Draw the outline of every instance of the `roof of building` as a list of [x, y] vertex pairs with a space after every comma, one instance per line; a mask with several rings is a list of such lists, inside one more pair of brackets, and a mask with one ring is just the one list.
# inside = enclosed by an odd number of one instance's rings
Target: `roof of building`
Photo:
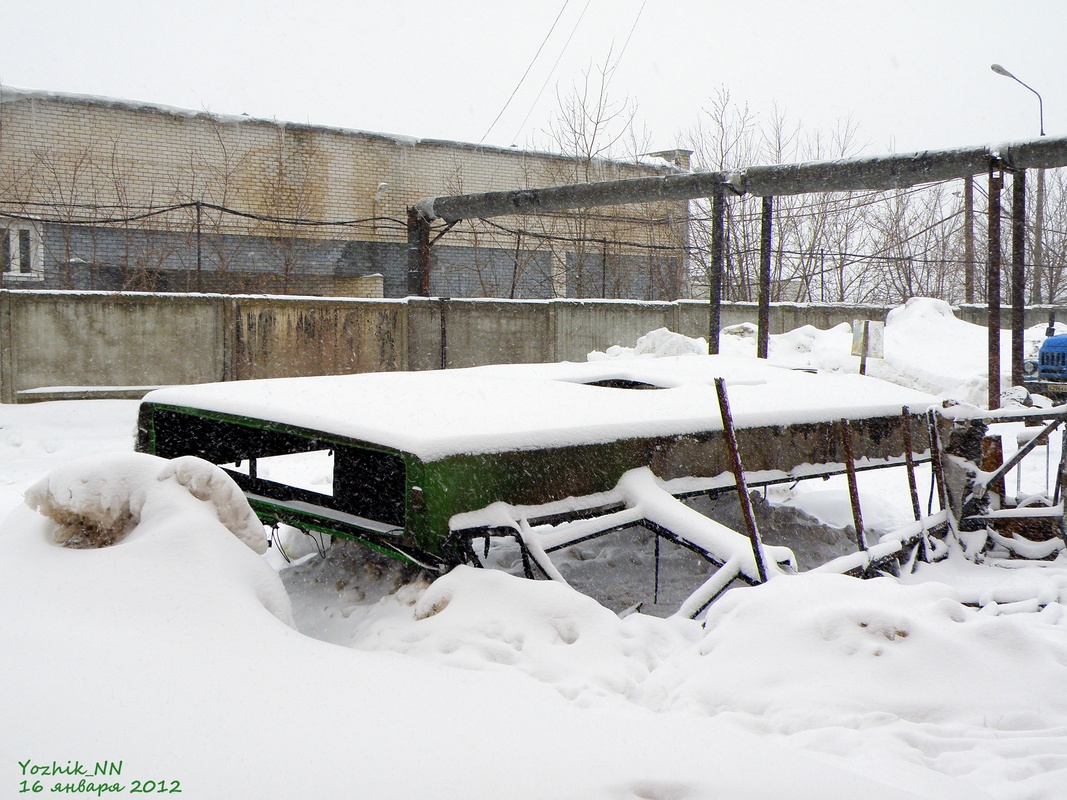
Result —
[[[0, 84], [0, 104], [35, 100], [80, 105], [89, 105], [135, 112], [149, 112], [178, 117], [205, 119], [230, 124], [263, 124], [301, 130], [320, 131], [389, 141], [401, 146], [445, 147], [499, 153], [531, 155], [543, 158], [569, 160], [573, 158], [563, 154], [457, 141], [376, 132], [340, 127], [254, 117], [247, 115], [222, 114], [209, 111], [187, 109], [143, 101], [80, 94], [18, 88]], [[682, 171], [659, 153], [640, 156], [637, 161], [623, 161], [615, 159], [595, 158], [596, 163], [644, 168], [657, 173], [668, 173]]]

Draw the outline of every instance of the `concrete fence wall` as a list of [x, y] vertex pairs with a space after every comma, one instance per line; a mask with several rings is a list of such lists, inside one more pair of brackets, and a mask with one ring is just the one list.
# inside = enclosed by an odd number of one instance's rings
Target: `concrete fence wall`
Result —
[[[415, 298], [397, 300], [84, 292], [0, 291], [0, 403], [69, 396], [130, 396], [150, 386], [230, 380], [466, 366], [585, 359], [587, 353], [617, 344], [632, 346], [642, 334], [663, 326], [692, 337], [708, 336], [708, 305], [701, 301], [649, 302], [553, 300], [533, 301]], [[889, 307], [771, 304], [770, 333], [780, 333], [808, 324], [824, 329], [858, 318], [885, 320]], [[755, 303], [727, 303], [721, 309], [721, 326], [757, 322]], [[959, 318], [984, 325], [985, 307], [969, 306], [957, 310]], [[1027, 326], [1046, 323], [1051, 307], [1027, 308]], [[1002, 325], [1008, 326], [1010, 309], [1004, 312]]]
[[232, 353], [227, 305], [216, 298], [182, 295], [167, 303], [152, 295], [25, 292], [0, 292], [0, 402], [15, 402], [19, 392], [46, 387], [139, 387], [181, 382], [206, 382], [231, 378], [228, 368]]

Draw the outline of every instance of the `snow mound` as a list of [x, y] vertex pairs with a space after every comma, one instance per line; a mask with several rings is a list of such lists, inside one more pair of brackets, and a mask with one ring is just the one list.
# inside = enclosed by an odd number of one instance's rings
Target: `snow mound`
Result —
[[57, 468], [26, 490], [24, 497], [27, 505], [60, 525], [55, 541], [70, 547], [105, 547], [123, 539], [139, 522], [141, 509], [148, 489], [165, 460], [148, 454], [132, 453], [79, 459]]
[[164, 481], [172, 478], [180, 485], [185, 487], [192, 496], [211, 505], [221, 523], [241, 541], [259, 555], [267, 551], [267, 541], [262, 524], [249, 505], [240, 487], [220, 468], [202, 459], [190, 455], [172, 460], [158, 473], [157, 480]]
[[[1067, 679], [1067, 642], [1050, 637], [1038, 620], [1031, 627], [965, 607], [948, 586], [934, 583], [906, 587], [889, 578], [864, 581], [837, 575], [782, 576], [758, 587], [732, 590], [712, 606], [705, 625], [683, 618], [656, 619], [639, 613], [620, 618], [565, 585], [550, 581], [529, 581], [494, 571], [461, 567], [435, 581], [411, 607], [386, 597], [378, 614], [361, 622], [352, 643], [355, 649], [393, 652], [463, 670], [522, 673], [584, 708], [640, 707], [656, 712], [758, 719], [760, 727], [780, 735], [804, 735], [816, 749], [850, 747], [839, 733], [884, 725], [884, 735], [918, 759], [937, 756], [936, 743], [910, 738], [909, 731], [932, 726], [971, 727], [987, 736], [1030, 737], [1044, 750], [1055, 745], [1055, 733], [1067, 717], [1067, 702], [1061, 687]], [[1036, 779], [1046, 767], [1038, 756], [1003, 767]]]
[[844, 724], [843, 719], [887, 715], [917, 724], [953, 722], [1000, 730], [1042, 730], [1062, 724], [1067, 706], [1061, 687], [1067, 679], [1067, 644], [1051, 645], [1040, 633], [964, 607], [949, 587], [934, 583], [907, 587], [890, 578], [861, 581], [836, 574], [777, 578], [759, 587], [730, 592], [711, 607], [706, 622], [707, 633], [694, 652], [680, 654], [671, 666], [653, 674], [648, 686], [667, 706], [717, 713], [727, 710], [758, 714], [785, 733], [820, 724]]
[[429, 586], [405, 615], [385, 615], [367, 624], [355, 638], [355, 648], [399, 652], [455, 667], [482, 670], [516, 669], [543, 683], [551, 685], [566, 698], [582, 706], [597, 705], [606, 700], [622, 698], [639, 701], [641, 683], [672, 653], [695, 644], [701, 632], [700, 624], [686, 619], [665, 620], [634, 614], [622, 619], [590, 598], [559, 582], [533, 581], [492, 570], [458, 567]]
[[[210, 619], [215, 602], [229, 607], [256, 604], [290, 627], [295, 627], [291, 602], [278, 574], [259, 555], [267, 549], [264, 533], [240, 490], [222, 470], [198, 458], [184, 457], [171, 461], [147, 454], [131, 453], [82, 459], [58, 468], [25, 491], [26, 504], [61, 525], [60, 533], [51, 535], [67, 547], [102, 548], [92, 560], [69, 553], [54, 565], [66, 564], [71, 571], [63, 578], [57, 571], [55, 579], [70, 591], [75, 583], [97, 584], [97, 595], [108, 598], [137, 588], [144, 606], [167, 605], [180, 595], [188, 613], [194, 613], [189, 598], [195, 595], [202, 621]], [[42, 538], [49, 534], [42, 519]], [[121, 547], [106, 547], [121, 541]]]
[[896, 307], [888, 312], [886, 324], [891, 325], [931, 326], [936, 329], [940, 326], [957, 322], [954, 312], [948, 303], [940, 299], [919, 297], [914, 297], [907, 300], [903, 306]]
[[[868, 361], [868, 373], [877, 377], [934, 394], [952, 402], [983, 406], [987, 404], [988, 382], [988, 330], [984, 327], [957, 319], [947, 302], [929, 298], [913, 298], [888, 313], [885, 334], [885, 360]], [[1011, 385], [1011, 331], [1006, 328], [1000, 331], [1000, 368], [1002, 388], [1007, 391]], [[1024, 357], [1035, 357], [1043, 339], [1046, 325], [1040, 324], [1024, 330]], [[1012, 395], [1002, 396], [1002, 405], [1012, 403]]]
[[161, 483], [172, 482], [182, 487], [194, 498], [205, 503], [220, 523], [258, 555], [267, 550], [267, 541], [262, 527], [240, 489], [224, 471], [204, 460], [193, 457], [183, 457], [171, 461], [139, 452], [81, 459], [58, 468], [29, 488], [24, 495], [26, 504], [60, 525], [55, 537], [58, 543], [75, 548], [106, 547], [121, 541], [138, 525], [149, 497]]
[[608, 348], [606, 352], [596, 351], [590, 352], [587, 357], [587, 361], [593, 361], [620, 358], [651, 357], [670, 357], [694, 354], [708, 355], [708, 345], [706, 339], [686, 337], [664, 327], [652, 331], [640, 337], [633, 348], [615, 345]]

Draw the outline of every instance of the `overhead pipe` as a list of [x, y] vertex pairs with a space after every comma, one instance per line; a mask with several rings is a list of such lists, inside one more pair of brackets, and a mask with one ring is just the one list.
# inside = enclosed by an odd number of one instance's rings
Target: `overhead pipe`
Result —
[[423, 219], [455, 222], [464, 219], [524, 214], [544, 214], [577, 208], [665, 201], [679, 201], [713, 197], [717, 187], [737, 195], [774, 196], [822, 192], [894, 189], [985, 173], [993, 160], [1012, 170], [1067, 167], [1067, 138], [1047, 138], [999, 145], [780, 165], [753, 166], [739, 171], [702, 172], [472, 194], [423, 198], [414, 205]]

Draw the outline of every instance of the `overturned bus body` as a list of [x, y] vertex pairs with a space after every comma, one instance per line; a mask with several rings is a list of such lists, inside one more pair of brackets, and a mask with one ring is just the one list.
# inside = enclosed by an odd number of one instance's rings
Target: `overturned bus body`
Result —
[[922, 455], [928, 450], [925, 413], [935, 401], [931, 396], [858, 375], [817, 375], [777, 368], [755, 359], [723, 356], [686, 356], [553, 364], [493, 366], [430, 372], [382, 373], [222, 383], [161, 389], [148, 394], [140, 407], [138, 450], [169, 458], [193, 454], [225, 469], [244, 491], [264, 524], [286, 523], [302, 529], [355, 538], [384, 553], [437, 569], [470, 560], [470, 543], [463, 525], [476, 512], [504, 503], [510, 508], [545, 507], [580, 513], [591, 505], [567, 500], [608, 494], [628, 471], [646, 467], [676, 496], [721, 490], [735, 485], [713, 380], [725, 378], [739, 452], [750, 487], [842, 471], [847, 456], [839, 422], [847, 417], [857, 469], [903, 463], [906, 451]]

